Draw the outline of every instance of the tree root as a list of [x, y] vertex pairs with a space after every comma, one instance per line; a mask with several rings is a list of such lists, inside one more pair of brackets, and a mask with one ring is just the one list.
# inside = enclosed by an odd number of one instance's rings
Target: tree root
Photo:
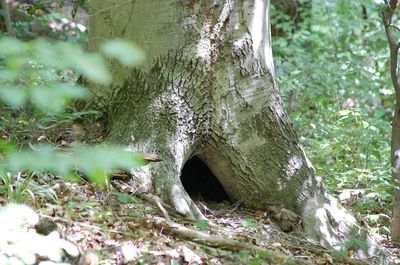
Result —
[[321, 247], [317, 245], [315, 247], [307, 246], [302, 246], [288, 243], [290, 244], [286, 244], [291, 248], [297, 249], [306, 250], [313, 253], [317, 255], [323, 256], [325, 254], [329, 254], [336, 263], [333, 264], [337, 264], [337, 262], [342, 263], [340, 264], [357, 265], [368, 265], [372, 263], [368, 262], [366, 262], [366, 261], [353, 259], [349, 257], [340, 255], [341, 254], [336, 251], [332, 251], [324, 249]]
[[[275, 262], [279, 264], [283, 262], [286, 264], [292, 264], [289, 262], [296, 262], [296, 264], [309, 264], [308, 262], [291, 257], [277, 251], [273, 251], [251, 244], [229, 239], [213, 236], [209, 234], [188, 228], [175, 222], [167, 221], [163, 218], [157, 218], [152, 224], [158, 228], [168, 232], [170, 235], [197, 243], [230, 251], [236, 252], [242, 250], [248, 250], [256, 252], [267, 252], [271, 262]], [[338, 252], [325, 250], [318, 248], [307, 247], [294, 245], [290, 245], [290, 247], [307, 250], [318, 255], [323, 256], [323, 254], [327, 254], [331, 256], [335, 264], [363, 265], [367, 265], [371, 263], [362, 260], [358, 260], [348, 257], [340, 255]]]
[[150, 193], [142, 193], [140, 194], [136, 194], [136, 196], [144, 200], [153, 205], [157, 206], [158, 208], [161, 212], [163, 216], [167, 221], [171, 221], [170, 214], [174, 216], [178, 216], [180, 218], [184, 218], [188, 220], [192, 220], [188, 218], [183, 214], [179, 212], [165, 203], [156, 195], [154, 195]]
[[197, 243], [230, 251], [236, 252], [242, 250], [249, 250], [253, 252], [268, 252], [267, 256], [273, 264], [279, 264], [283, 263], [288, 264], [309, 264], [307, 262], [293, 258], [282, 253], [281, 252], [268, 250], [264, 248], [250, 244], [234, 240], [217, 237], [209, 234], [192, 229], [186, 227], [175, 222], [168, 222], [163, 218], [157, 218], [152, 224], [156, 227], [165, 231], [169, 233], [170, 235]]
[[[139, 195], [141, 198], [158, 207], [164, 217], [165, 218], [158, 217], [155, 221], [151, 222], [154, 226], [167, 232], [171, 235], [180, 238], [189, 240], [193, 242], [234, 252], [242, 250], [249, 250], [253, 252], [267, 252], [271, 262], [290, 264], [293, 262], [297, 264], [309, 264], [305, 261], [296, 259], [277, 251], [273, 251], [251, 244], [234, 240], [213, 236], [209, 234], [192, 229], [186, 227], [173, 221], [169, 216], [168, 212], [174, 215], [178, 215], [179, 217], [183, 217], [179, 212], [165, 204], [158, 196], [152, 194], [144, 193]], [[326, 250], [318, 246], [314, 247], [288, 244], [291, 248], [306, 250], [320, 256], [326, 254], [330, 255], [335, 263], [334, 264], [365, 265], [371, 264], [369, 262], [353, 259], [349, 257], [343, 256], [338, 253], [339, 252]]]

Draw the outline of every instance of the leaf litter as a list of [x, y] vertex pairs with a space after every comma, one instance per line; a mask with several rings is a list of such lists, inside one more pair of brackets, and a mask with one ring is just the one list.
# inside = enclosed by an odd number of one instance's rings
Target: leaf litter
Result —
[[[36, 198], [30, 202], [42, 220], [50, 220], [56, 224], [56, 228], [67, 241], [79, 247], [82, 257], [69, 263], [86, 265], [103, 264], [256, 264], [349, 264], [349, 258], [339, 259], [326, 249], [308, 243], [302, 235], [296, 231], [285, 233], [272, 221], [275, 217], [265, 212], [243, 209], [237, 205], [215, 204], [198, 201], [198, 205], [210, 222], [199, 221], [194, 222], [176, 214], [170, 214], [171, 220], [182, 228], [201, 233], [211, 237], [238, 243], [237, 248], [214, 245], [195, 238], [188, 240], [176, 233], [171, 229], [180, 229], [169, 225], [163, 213], [154, 205], [131, 193], [136, 190], [120, 180], [109, 186], [108, 191], [102, 190], [87, 182], [79, 183], [69, 182], [59, 176], [45, 175], [46, 183], [57, 196], [57, 200], [46, 198]], [[393, 255], [398, 254], [398, 249], [393, 247]], [[0, 197], [0, 202], [5, 203], [4, 199]], [[341, 253], [345, 256], [352, 253]]]

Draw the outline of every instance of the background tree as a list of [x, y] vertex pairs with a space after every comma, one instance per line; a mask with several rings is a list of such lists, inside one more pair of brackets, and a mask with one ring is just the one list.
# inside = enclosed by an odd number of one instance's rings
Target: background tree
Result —
[[[153, 185], [147, 185], [147, 190], [152, 187], [179, 211], [193, 218], [204, 218], [184, 189], [179, 178], [183, 167], [190, 157], [197, 156], [208, 166], [220, 182], [232, 201], [240, 201], [247, 207], [265, 209], [272, 205], [281, 205], [299, 214], [308, 237], [328, 247], [355, 237], [366, 240], [366, 234], [360, 230], [354, 218], [348, 214], [326, 190], [300, 145], [283, 105], [277, 88], [271, 46], [269, 16], [269, 1], [216, 1], [212, 2], [194, 1], [189, 2], [179, 1], [92, 1], [93, 9], [90, 24], [90, 49], [96, 50], [103, 40], [110, 38], [121, 38], [135, 41], [147, 52], [145, 63], [135, 71], [128, 71], [111, 60], [112, 70], [117, 76], [114, 87], [94, 87], [96, 105], [107, 109], [107, 140], [128, 145], [130, 149], [159, 154], [163, 162], [135, 173], [135, 177], [148, 184], [152, 179]], [[376, 249], [370, 245], [370, 254]]]
[[10, 14], [7, 2], [6, 0], [1, 0], [0, 3], [1, 14], [0, 19], [0, 31], [5, 32], [9, 35], [12, 36], [14, 35], [14, 31], [13, 28]]
[[400, 181], [400, 86], [398, 76], [398, 53], [400, 46], [399, 41], [396, 37], [395, 31], [399, 30], [398, 26], [394, 20], [395, 16], [394, 15], [398, 4], [398, 0], [386, 1], [387, 7], [382, 13], [383, 21], [390, 51], [390, 66], [391, 80], [395, 91], [396, 99], [394, 114], [392, 122], [391, 154], [391, 163], [394, 169], [392, 175], [395, 186], [394, 191], [394, 207], [391, 228], [392, 236], [392, 240], [396, 242], [400, 242], [400, 191], [399, 187]]

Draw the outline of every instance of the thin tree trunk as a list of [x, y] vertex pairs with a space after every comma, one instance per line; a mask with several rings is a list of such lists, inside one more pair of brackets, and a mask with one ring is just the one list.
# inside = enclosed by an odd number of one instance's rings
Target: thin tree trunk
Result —
[[399, 41], [395, 39], [395, 35], [393, 34], [393, 30], [396, 30], [392, 24], [392, 18], [396, 9], [398, 4], [398, 0], [390, 0], [387, 8], [382, 13], [383, 22], [390, 49], [390, 69], [392, 82], [396, 96], [396, 102], [392, 124], [391, 151], [391, 163], [394, 169], [392, 173], [393, 182], [395, 186], [394, 193], [394, 207], [391, 228], [391, 232], [392, 240], [396, 242], [400, 242], [400, 189], [399, 191], [400, 183], [400, 108], [400, 86], [398, 78], [398, 63]]
[[15, 35], [12, 24], [11, 16], [9, 10], [8, 5], [6, 0], [0, 0], [0, 5], [2, 13], [3, 20], [3, 24], [5, 32], [10, 36], [15, 36]]
[[141, 0], [131, 1], [115, 0], [111, 1], [93, 0], [93, 14], [90, 24], [90, 49], [95, 50], [102, 41], [111, 38], [122, 38], [135, 41], [146, 51], [147, 57], [144, 65], [132, 71], [124, 69], [114, 62], [109, 62], [116, 77], [114, 88], [94, 87], [98, 106], [108, 106], [108, 140], [128, 145], [133, 150], [159, 154], [163, 161], [151, 167], [134, 172], [136, 179], [148, 190], [152, 188], [179, 211], [193, 218], [205, 218], [184, 189], [180, 180], [181, 171], [187, 160], [196, 155], [209, 167], [222, 185], [232, 201], [240, 201], [247, 207], [265, 209], [273, 205], [280, 205], [292, 210], [301, 216], [305, 232], [310, 240], [332, 247], [354, 238], [367, 241], [370, 245], [369, 251], [357, 250], [360, 256], [371, 255], [377, 251], [376, 246], [356, 223], [355, 219], [328, 194], [321, 180], [315, 173], [300, 144], [285, 110], [277, 87], [272, 55], [269, 16], [269, 1], [261, 0], [190, 1], [172, 0]]

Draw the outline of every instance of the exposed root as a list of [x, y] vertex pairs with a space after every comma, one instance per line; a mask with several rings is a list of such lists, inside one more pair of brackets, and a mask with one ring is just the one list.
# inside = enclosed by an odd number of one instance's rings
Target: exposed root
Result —
[[[267, 250], [267, 249], [251, 244], [229, 239], [213, 236], [209, 234], [188, 228], [175, 222], [169, 221], [163, 218], [157, 218], [152, 224], [165, 232], [166, 230], [169, 234], [179, 238], [186, 239], [191, 241], [209, 246], [231, 251], [249, 250], [256, 252], [267, 252], [271, 262], [279, 264], [283, 262], [286, 264], [290, 264], [290, 262], [296, 262], [296, 264], [308, 264], [307, 262], [290, 257], [280, 252]], [[352, 258], [340, 255], [340, 253], [323, 249], [317, 246], [316, 247], [293, 245], [289, 245], [293, 248], [295, 248], [309, 251], [315, 254], [322, 256], [325, 254], [330, 255], [335, 264], [364, 265], [370, 264], [370, 262], [353, 259]]]
[[164, 231], [167, 231], [170, 235], [202, 244], [226, 250], [233, 251], [248, 250], [258, 252], [267, 252], [270, 260], [273, 264], [279, 264], [283, 263], [288, 264], [310, 264], [304, 261], [295, 259], [280, 252], [272, 251], [250, 244], [229, 239], [213, 236], [209, 234], [192, 229], [186, 227], [175, 222], [168, 222], [163, 218], [157, 218], [153, 223], [153, 225]]
[[165, 219], [169, 222], [171, 222], [171, 220], [170, 215], [169, 217], [168, 211], [175, 213], [176, 214], [181, 214], [172, 208], [167, 205], [165, 205], [159, 197], [155, 195], [148, 193], [142, 193], [144, 194], [140, 194], [139, 197], [158, 207]]
[[182, 185], [179, 180], [171, 179], [167, 185], [160, 189], [156, 189], [160, 195], [162, 201], [167, 202], [177, 211], [192, 220], [208, 220], [199, 209], [187, 193]]
[[[270, 261], [279, 263], [284, 262], [295, 261], [299, 264], [309, 264], [304, 261], [300, 261], [276, 251], [271, 251], [255, 245], [224, 238], [213, 236], [209, 234], [192, 229], [186, 227], [171, 220], [169, 213], [183, 217], [179, 212], [165, 204], [158, 196], [145, 193], [140, 195], [141, 198], [157, 206], [160, 210], [164, 218], [157, 218], [152, 224], [164, 231], [168, 231], [170, 234], [179, 238], [186, 239], [198, 243], [226, 250], [233, 251], [248, 250], [258, 252], [268, 252], [268, 256], [272, 259]], [[345, 256], [341, 256], [339, 252], [326, 250], [316, 244], [315, 247], [290, 244], [291, 247], [308, 251], [321, 256], [325, 255], [329, 255], [335, 263], [354, 265], [367, 265], [371, 263], [362, 260], [358, 260]]]
[[340, 255], [341, 254], [335, 251], [331, 251], [324, 249], [317, 245], [315, 247], [307, 246], [303, 246], [291, 244], [288, 244], [291, 248], [305, 250], [313, 253], [317, 255], [324, 256], [322, 255], [326, 254], [330, 255], [335, 262], [337, 262], [352, 265], [367, 265], [372, 264], [368, 261], [367, 263], [366, 261], [353, 259], [349, 257]]

